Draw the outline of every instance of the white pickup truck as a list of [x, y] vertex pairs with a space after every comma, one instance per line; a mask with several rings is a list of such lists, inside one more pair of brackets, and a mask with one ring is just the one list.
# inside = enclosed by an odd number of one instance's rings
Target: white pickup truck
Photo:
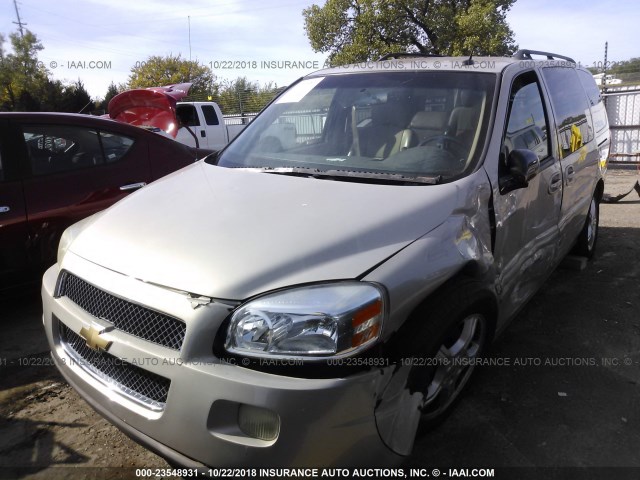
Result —
[[[184, 127], [179, 128], [175, 140], [193, 147], [215, 150], [220, 150], [230, 142], [246, 125], [252, 117], [224, 117], [218, 105], [214, 102], [177, 102], [176, 107], [176, 115], [182, 125], [187, 125], [196, 138]], [[195, 139], [198, 139], [198, 146]]]

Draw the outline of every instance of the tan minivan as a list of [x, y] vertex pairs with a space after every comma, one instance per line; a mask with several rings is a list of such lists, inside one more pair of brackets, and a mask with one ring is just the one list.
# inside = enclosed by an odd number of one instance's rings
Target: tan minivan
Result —
[[57, 262], [43, 279], [44, 322], [53, 358], [66, 379], [94, 408], [129, 435], [175, 464], [187, 466], [302, 466], [394, 464], [411, 452], [418, 424], [437, 424], [454, 404], [490, 343], [570, 251], [589, 257], [594, 254], [609, 132], [600, 95], [591, 75], [566, 56], [523, 50], [511, 58], [454, 58], [403, 56], [316, 72], [296, 82], [272, 102], [229, 146], [217, 154], [149, 185], [110, 208], [69, 228], [61, 239]]

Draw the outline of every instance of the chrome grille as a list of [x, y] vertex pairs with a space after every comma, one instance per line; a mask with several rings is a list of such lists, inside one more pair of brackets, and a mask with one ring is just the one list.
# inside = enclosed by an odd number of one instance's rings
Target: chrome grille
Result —
[[63, 271], [60, 275], [58, 287], [58, 296], [65, 296], [92, 315], [112, 323], [115, 328], [145, 340], [177, 350], [180, 350], [185, 337], [186, 327], [185, 323], [175, 318], [133, 303], [103, 291], [67, 271]]
[[61, 322], [59, 322], [60, 336], [63, 345], [69, 350], [74, 362], [106, 384], [114, 387], [126, 396], [155, 410], [162, 410], [165, 406], [170, 385], [170, 380], [134, 365], [103, 351], [95, 351], [88, 347], [85, 340]]

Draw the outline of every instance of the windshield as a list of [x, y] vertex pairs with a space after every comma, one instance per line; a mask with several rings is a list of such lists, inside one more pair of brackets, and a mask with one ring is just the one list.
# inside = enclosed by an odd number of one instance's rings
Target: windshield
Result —
[[434, 177], [440, 180], [456, 178], [473, 170], [483, 149], [495, 86], [495, 74], [457, 71], [453, 72], [386, 72], [347, 74], [311, 77], [300, 81], [284, 93], [247, 127], [245, 132], [213, 161], [223, 167], [259, 168], [273, 171], [333, 173], [371, 178], [378, 174], [387, 179], [395, 175], [403, 178]]

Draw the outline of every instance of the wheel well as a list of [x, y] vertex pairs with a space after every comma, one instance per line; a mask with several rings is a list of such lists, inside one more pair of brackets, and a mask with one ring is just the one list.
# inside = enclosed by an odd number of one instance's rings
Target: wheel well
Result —
[[460, 272], [445, 282], [433, 292], [426, 297], [414, 310], [409, 318], [413, 316], [416, 311], [446, 296], [452, 295], [452, 292], [462, 291], [468, 295], [472, 292], [478, 292], [481, 296], [477, 301], [486, 308], [489, 322], [491, 339], [495, 331], [498, 312], [498, 306], [496, 296], [489, 286], [479, 280], [476, 275], [480, 266], [475, 262], [469, 262]]
[[598, 203], [600, 203], [603, 197], [604, 191], [604, 183], [603, 179], [600, 179], [597, 184], [595, 190], [594, 195], [596, 198]]
[[388, 343], [389, 352], [392, 356], [399, 355], [407, 355], [403, 347], [407, 339], [413, 337], [421, 327], [421, 322], [424, 322], [424, 316], [419, 313], [435, 309], [441, 299], [449, 298], [457, 296], [457, 292], [464, 292], [465, 297], [476, 296], [473, 303], [481, 305], [487, 316], [488, 323], [487, 340], [490, 344], [495, 335], [498, 312], [497, 300], [490, 287], [468, 274], [476, 269], [473, 265], [469, 265], [460, 272], [445, 282], [425, 298], [414, 308], [405, 321], [390, 339]]

